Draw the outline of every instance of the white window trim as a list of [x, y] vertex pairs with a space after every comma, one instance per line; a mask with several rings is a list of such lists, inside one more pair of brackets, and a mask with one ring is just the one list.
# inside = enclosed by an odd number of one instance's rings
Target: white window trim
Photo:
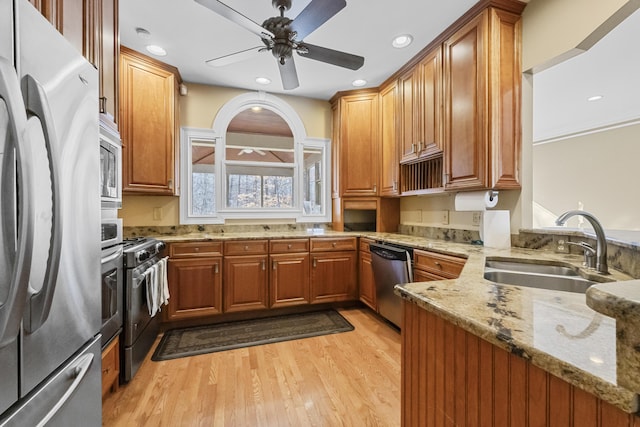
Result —
[[[296, 111], [288, 104], [279, 98], [264, 92], [250, 92], [236, 97], [227, 102], [216, 115], [211, 129], [202, 129], [185, 127], [181, 129], [181, 181], [186, 184], [187, 191], [183, 191], [180, 197], [180, 224], [224, 224], [226, 219], [290, 219], [300, 222], [331, 223], [330, 163], [331, 153], [331, 144], [329, 139], [307, 137], [305, 127]], [[297, 178], [294, 199], [295, 209], [281, 209], [257, 208], [253, 210], [244, 208], [243, 210], [226, 208], [226, 165], [224, 159], [224, 151], [226, 131], [230, 122], [239, 112], [254, 106], [259, 106], [270, 110], [280, 115], [289, 126], [293, 134], [297, 165], [294, 169], [294, 174]], [[191, 140], [215, 141], [216, 145], [215, 155], [216, 185], [216, 216], [194, 216], [189, 214], [191, 203]], [[305, 215], [302, 203], [304, 196], [303, 176], [304, 172], [303, 163], [304, 147], [322, 148], [325, 156], [322, 170], [324, 187], [323, 196], [323, 213], [316, 215]]]

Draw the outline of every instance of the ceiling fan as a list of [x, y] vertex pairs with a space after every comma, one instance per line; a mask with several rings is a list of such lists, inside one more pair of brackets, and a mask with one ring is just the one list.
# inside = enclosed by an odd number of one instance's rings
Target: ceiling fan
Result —
[[297, 88], [299, 84], [295, 63], [292, 55], [294, 51], [303, 57], [354, 70], [359, 69], [364, 63], [363, 57], [306, 43], [302, 40], [322, 25], [346, 6], [346, 0], [312, 0], [294, 20], [284, 16], [284, 12], [290, 9], [292, 0], [272, 0], [272, 5], [280, 11], [280, 16], [268, 18], [260, 25], [247, 17], [218, 0], [194, 0], [202, 5], [259, 36], [265, 46], [255, 47], [206, 61], [211, 66], [223, 66], [246, 58], [256, 51], [270, 51], [278, 61], [279, 69], [284, 89], [288, 90]]

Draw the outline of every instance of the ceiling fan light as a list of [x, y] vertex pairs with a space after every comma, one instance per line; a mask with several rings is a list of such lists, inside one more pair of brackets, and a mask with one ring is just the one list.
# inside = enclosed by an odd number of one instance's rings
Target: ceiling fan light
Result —
[[412, 43], [413, 39], [412, 35], [407, 34], [403, 34], [405, 35], [400, 35], [394, 38], [392, 42], [393, 47], [398, 48], [403, 48], [408, 46]]
[[263, 85], [267, 85], [271, 83], [271, 80], [265, 77], [258, 77], [255, 79], [256, 83]]
[[367, 83], [367, 81], [363, 79], [357, 79], [352, 82], [352, 86], [357, 87], [362, 87], [366, 85]]
[[157, 56], [166, 56], [167, 54], [166, 50], [160, 46], [154, 45], [146, 45], [146, 50], [150, 53]]

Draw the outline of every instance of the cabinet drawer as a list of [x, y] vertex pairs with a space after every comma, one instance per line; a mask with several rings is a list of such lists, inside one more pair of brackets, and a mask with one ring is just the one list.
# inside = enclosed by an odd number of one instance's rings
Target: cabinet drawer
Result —
[[102, 396], [104, 397], [109, 390], [115, 391], [118, 389], [119, 373], [120, 360], [119, 357], [119, 337], [116, 337], [107, 347], [102, 354], [101, 361], [102, 359]]
[[283, 239], [281, 240], [271, 240], [269, 244], [270, 244], [270, 253], [284, 253], [305, 252], [309, 252], [309, 239]]
[[374, 241], [370, 239], [364, 238], [360, 238], [359, 244], [359, 248], [361, 252], [370, 252], [370, 246], [369, 248], [370, 243], [374, 243]]
[[311, 252], [330, 251], [336, 251], [355, 250], [357, 249], [356, 238], [354, 237], [346, 237], [342, 238], [311, 238]]
[[222, 255], [222, 242], [194, 242], [174, 243], [170, 244], [169, 256], [172, 258], [177, 257], [200, 257], [217, 256]]
[[224, 250], [225, 256], [232, 255], [243, 255], [266, 254], [268, 251], [268, 240], [240, 240], [236, 241], [228, 241], [224, 243]]
[[421, 269], [444, 278], [457, 278], [465, 264], [466, 260], [462, 258], [418, 250], [414, 250], [414, 269]]

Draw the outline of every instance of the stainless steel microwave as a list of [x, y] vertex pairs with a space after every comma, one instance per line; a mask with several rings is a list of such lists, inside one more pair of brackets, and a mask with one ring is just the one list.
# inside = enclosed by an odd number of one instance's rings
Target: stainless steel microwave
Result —
[[102, 208], [120, 208], [122, 205], [122, 146], [119, 134], [115, 130], [101, 122], [100, 127], [100, 184], [101, 204]]

